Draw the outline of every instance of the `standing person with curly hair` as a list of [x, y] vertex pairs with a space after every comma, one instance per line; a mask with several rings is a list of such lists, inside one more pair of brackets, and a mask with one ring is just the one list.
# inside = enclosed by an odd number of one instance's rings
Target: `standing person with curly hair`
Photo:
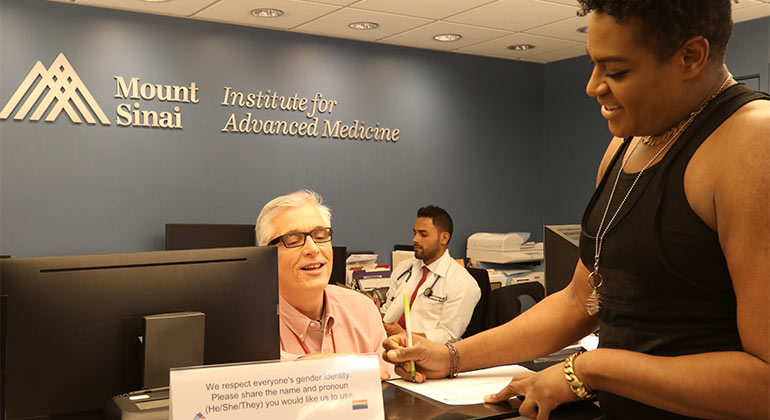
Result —
[[736, 83], [723, 62], [732, 26], [730, 0], [579, 0], [583, 14], [589, 13], [587, 53], [595, 66], [585, 92], [596, 99], [613, 137], [598, 170], [597, 188], [583, 216], [579, 261], [570, 285], [503, 326], [443, 347], [422, 339], [407, 349], [404, 337], [394, 336], [385, 341], [385, 359], [396, 364], [396, 373], [406, 378], [405, 361], [415, 360], [419, 379], [456, 376], [457, 372], [528, 360], [556, 351], [599, 328], [599, 349], [571, 356], [563, 363], [531, 375], [516, 377], [499, 393], [485, 397], [487, 402], [501, 402], [518, 395], [526, 397], [519, 410], [523, 416], [544, 420], [559, 404], [597, 396], [607, 419], [770, 419], [770, 161], [770, 96]]

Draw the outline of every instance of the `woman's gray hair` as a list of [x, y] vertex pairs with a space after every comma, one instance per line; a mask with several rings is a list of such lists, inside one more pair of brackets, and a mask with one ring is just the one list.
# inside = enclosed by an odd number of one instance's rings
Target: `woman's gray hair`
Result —
[[255, 227], [256, 238], [258, 245], [264, 246], [277, 234], [273, 230], [271, 222], [278, 214], [287, 209], [301, 207], [305, 205], [312, 205], [318, 210], [326, 226], [331, 226], [331, 210], [327, 206], [323, 204], [323, 198], [317, 193], [308, 189], [303, 189], [295, 192], [274, 198], [263, 207], [258, 216]]

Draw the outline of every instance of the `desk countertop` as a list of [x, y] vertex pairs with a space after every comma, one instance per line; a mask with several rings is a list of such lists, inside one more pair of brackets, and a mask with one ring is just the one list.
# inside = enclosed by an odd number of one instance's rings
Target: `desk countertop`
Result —
[[[490, 420], [499, 419], [525, 419], [519, 415], [517, 410], [520, 401], [515, 398], [504, 404], [447, 405], [388, 383], [383, 383], [383, 401], [386, 420], [455, 420], [478, 419]], [[598, 418], [601, 414], [599, 408], [588, 400], [561, 406], [550, 415], [551, 420], [592, 420]]]
[[[383, 401], [386, 420], [455, 420], [478, 419], [490, 420], [499, 419], [508, 419], [525, 420], [518, 413], [519, 400], [513, 399], [504, 404], [447, 405], [391, 384], [383, 382]], [[581, 401], [559, 407], [551, 413], [550, 420], [592, 420], [600, 418], [602, 412], [592, 401]], [[532, 362], [526, 362], [520, 364], [532, 370], [539, 371], [552, 364], [553, 362], [536, 363]]]

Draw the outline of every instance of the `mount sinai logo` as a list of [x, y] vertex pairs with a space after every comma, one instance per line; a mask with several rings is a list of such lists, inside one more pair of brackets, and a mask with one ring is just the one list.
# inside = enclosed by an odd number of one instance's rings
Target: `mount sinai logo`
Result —
[[47, 70], [39, 60], [33, 67], [8, 102], [0, 112], [0, 120], [6, 120], [18, 106], [29, 92], [26, 99], [13, 117], [14, 120], [24, 120], [32, 108], [37, 105], [28, 120], [37, 122], [50, 109], [45, 118], [46, 122], [54, 122], [62, 111], [66, 112], [71, 121], [78, 124], [82, 123], [81, 114], [87, 123], [93, 125], [96, 121], [93, 114], [98, 118], [102, 125], [110, 125], [109, 120], [62, 52], [61, 52]]

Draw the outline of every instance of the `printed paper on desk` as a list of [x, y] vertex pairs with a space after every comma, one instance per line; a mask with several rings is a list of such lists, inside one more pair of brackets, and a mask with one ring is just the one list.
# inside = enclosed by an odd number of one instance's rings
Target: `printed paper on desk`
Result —
[[170, 373], [170, 420], [238, 420], [260, 418], [283, 419], [306, 419], [333, 418], [337, 420], [384, 420], [384, 414], [378, 356], [373, 354], [358, 356], [354, 355], [292, 361], [235, 364], [172, 369]]
[[415, 383], [401, 379], [389, 381], [390, 383], [448, 405], [466, 405], [483, 403], [483, 396], [497, 393], [510, 383], [511, 379], [515, 376], [533, 372], [520, 365], [507, 365], [461, 373], [458, 377], [451, 379], [443, 379], [429, 380], [422, 383]]

